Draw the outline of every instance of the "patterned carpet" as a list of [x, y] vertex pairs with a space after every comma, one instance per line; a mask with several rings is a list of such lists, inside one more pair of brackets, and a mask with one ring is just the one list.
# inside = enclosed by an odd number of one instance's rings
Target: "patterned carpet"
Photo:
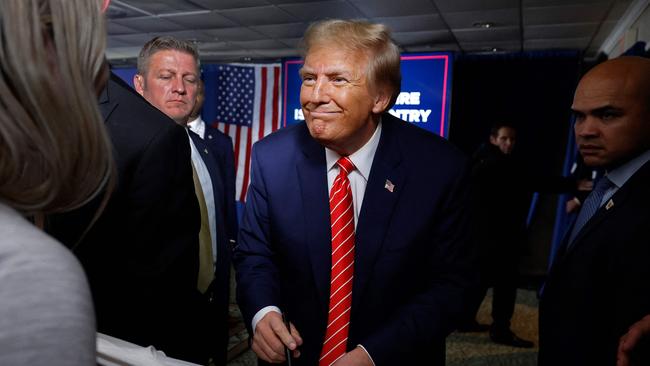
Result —
[[[512, 324], [513, 331], [519, 336], [535, 343], [535, 348], [529, 349], [520, 349], [496, 344], [491, 342], [487, 333], [454, 333], [447, 339], [447, 366], [536, 366], [538, 335], [538, 318], [537, 299], [534, 291], [520, 289], [518, 293], [517, 302]], [[227, 366], [248, 366], [256, 365], [256, 360], [253, 353], [248, 349], [239, 354]], [[487, 324], [491, 322], [490, 314], [491, 310], [491, 291], [486, 297], [479, 311], [478, 318], [479, 323]], [[242, 340], [246, 330], [231, 339], [232, 347], [242, 344]], [[247, 345], [245, 339], [243, 345]]]

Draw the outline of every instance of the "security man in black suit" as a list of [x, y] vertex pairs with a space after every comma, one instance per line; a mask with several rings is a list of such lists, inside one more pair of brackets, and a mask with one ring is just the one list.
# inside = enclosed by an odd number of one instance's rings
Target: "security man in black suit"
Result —
[[[207, 312], [201, 294], [197, 291], [199, 210], [193, 184], [188, 139], [184, 129], [148, 103], [129, 86], [112, 73], [99, 98], [99, 107], [112, 140], [117, 171], [118, 182], [107, 203], [94, 200], [73, 213], [51, 217], [47, 226], [49, 232], [74, 250], [87, 273], [94, 301], [98, 331], [145, 347], [151, 345], [165, 352], [168, 356], [201, 363], [208, 359], [201, 342], [206, 338], [199, 334], [205, 331], [201, 316]], [[98, 207], [103, 204], [107, 205], [99, 217], [94, 217]]]
[[[650, 225], [650, 119], [650, 60], [637, 57], [621, 57], [601, 64], [589, 71], [581, 80], [576, 90], [572, 107], [576, 117], [575, 132], [577, 143], [585, 165], [606, 168], [606, 175], [594, 184], [594, 188], [583, 204], [575, 222], [571, 227], [551, 267], [540, 301], [540, 342], [539, 365], [615, 365], [619, 339], [634, 322], [650, 312], [650, 239], [648, 232]], [[650, 364], [647, 348], [639, 357], [642, 365]]]

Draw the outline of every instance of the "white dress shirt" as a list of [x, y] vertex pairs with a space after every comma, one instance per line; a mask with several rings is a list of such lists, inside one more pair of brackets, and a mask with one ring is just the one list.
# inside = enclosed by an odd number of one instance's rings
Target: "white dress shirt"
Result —
[[190, 130], [198, 135], [203, 139], [205, 139], [205, 123], [200, 115], [197, 118], [192, 121], [187, 123], [187, 127], [188, 126]]

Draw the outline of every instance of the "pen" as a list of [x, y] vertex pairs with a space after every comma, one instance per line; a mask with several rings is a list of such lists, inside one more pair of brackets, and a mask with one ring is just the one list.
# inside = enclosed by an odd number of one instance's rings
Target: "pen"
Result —
[[[285, 345], [284, 349], [285, 349], [286, 364], [287, 366], [291, 366], [292, 364], [291, 357], [292, 359], [292, 351]], [[290, 333], [291, 333], [290, 324], [287, 312], [285, 310], [282, 314], [283, 321], [289, 332]]]

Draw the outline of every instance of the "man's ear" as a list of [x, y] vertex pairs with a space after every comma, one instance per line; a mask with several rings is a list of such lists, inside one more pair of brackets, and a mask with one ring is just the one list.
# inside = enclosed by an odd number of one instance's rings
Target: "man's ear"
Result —
[[497, 142], [497, 138], [495, 136], [491, 135], [490, 134], [489, 140], [491, 144], [496, 146], [497, 144], [498, 146]]
[[133, 78], [133, 83], [136, 91], [141, 95], [143, 95], [144, 89], [144, 78], [142, 75], [138, 74], [135, 74]]
[[389, 105], [391, 98], [391, 94], [386, 91], [385, 89], [381, 89], [375, 97], [372, 110], [373, 113], [378, 114], [382, 113], [386, 111]]

